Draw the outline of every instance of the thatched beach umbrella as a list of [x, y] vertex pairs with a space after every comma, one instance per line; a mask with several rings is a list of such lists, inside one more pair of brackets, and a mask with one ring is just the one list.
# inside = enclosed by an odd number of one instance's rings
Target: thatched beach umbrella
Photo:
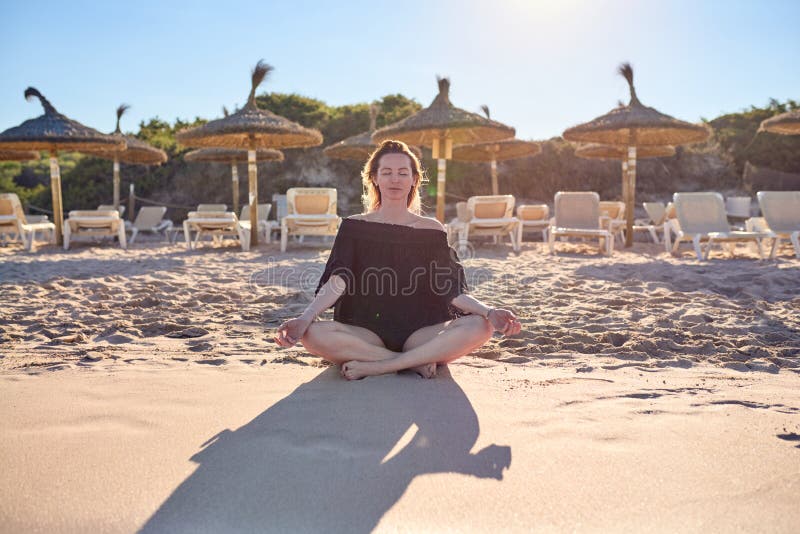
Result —
[[[113, 161], [113, 204], [115, 209], [119, 209], [120, 197], [120, 162], [128, 164], [145, 165], [160, 165], [167, 161], [167, 154], [162, 150], [152, 146], [132, 136], [127, 136], [122, 133], [120, 127], [120, 119], [130, 107], [126, 104], [121, 104], [116, 111], [117, 118], [115, 131], [110, 135], [126, 142], [126, 148], [110, 150], [100, 149], [86, 150], [87, 154]], [[129, 216], [133, 218], [132, 212]]]
[[[196, 149], [183, 155], [186, 161], [212, 163], [227, 163], [231, 165], [232, 182], [233, 211], [238, 214], [239, 206], [239, 182], [237, 165], [240, 163], [247, 163], [248, 159], [248, 151], [240, 149], [218, 148]], [[277, 150], [269, 149], [258, 149], [256, 152], [256, 161], [283, 161], [284, 157], [283, 153]]]
[[[266, 110], [259, 109], [256, 105], [255, 94], [256, 89], [273, 68], [260, 60], [252, 72], [251, 90], [246, 105], [240, 110], [226, 117], [209, 122], [204, 125], [179, 132], [176, 136], [179, 142], [189, 147], [204, 148], [235, 148], [248, 150], [249, 205], [258, 205], [256, 153], [257, 148], [290, 148], [316, 146], [322, 143], [322, 135], [318, 130], [306, 128], [285, 118]], [[257, 209], [250, 209], [251, 233], [251, 244], [258, 245]]]
[[347, 138], [325, 148], [322, 152], [327, 156], [334, 159], [348, 159], [365, 161], [377, 146], [372, 140], [372, 134], [375, 130], [378, 110], [378, 105], [374, 103], [369, 106], [369, 115], [370, 123], [369, 130]]
[[761, 123], [758, 132], [764, 131], [784, 135], [800, 135], [800, 110], [795, 110], [780, 114], [765, 120]]
[[[453, 148], [452, 160], [475, 162], [490, 162], [492, 194], [499, 195], [499, 188], [497, 174], [497, 162], [535, 155], [542, 151], [539, 143], [511, 138], [493, 142], [458, 145]], [[487, 118], [491, 118], [488, 106], [481, 106]]]
[[398, 122], [375, 131], [371, 140], [378, 142], [389, 139], [396, 139], [411, 145], [432, 147], [432, 157], [438, 160], [437, 185], [437, 219], [444, 223], [445, 184], [446, 180], [446, 159], [452, 159], [453, 145], [495, 141], [513, 137], [515, 133], [514, 128], [456, 107], [451, 104], [449, 97], [450, 82], [448, 78], [437, 77], [439, 92], [430, 106]]
[[0, 150], [0, 161], [22, 161], [39, 160], [41, 156], [38, 151], [12, 150]]
[[26, 99], [39, 98], [45, 112], [42, 116], [28, 120], [17, 126], [0, 133], [0, 150], [14, 149], [19, 150], [47, 150], [50, 154], [51, 187], [53, 203], [53, 217], [56, 228], [56, 241], [60, 246], [63, 242], [62, 228], [63, 224], [63, 214], [60, 171], [57, 156], [57, 150], [76, 151], [84, 152], [91, 149], [104, 148], [112, 149], [125, 147], [125, 140], [106, 135], [66, 117], [57, 111], [47, 99], [36, 88], [28, 87], [24, 93]]
[[635, 185], [637, 148], [647, 146], [673, 146], [705, 141], [711, 134], [706, 127], [681, 121], [645, 106], [638, 100], [633, 83], [633, 70], [629, 63], [620, 66], [619, 73], [624, 76], [629, 85], [631, 97], [629, 105], [615, 108], [610, 112], [591, 121], [565, 130], [562, 137], [571, 141], [623, 146], [627, 147], [628, 165], [627, 187], [622, 187], [627, 193], [625, 200], [627, 224], [626, 246], [632, 246], [633, 234], [632, 230], [635, 200]]
[[[369, 106], [369, 115], [370, 123], [369, 130], [347, 138], [323, 149], [323, 153], [329, 158], [336, 159], [366, 161], [378, 145], [372, 141], [372, 135], [376, 128], [377, 115], [379, 111], [379, 106], [376, 102]], [[422, 158], [420, 148], [414, 146], [409, 146], [410, 150], [419, 158]]]
[[[628, 184], [626, 178], [628, 174], [627, 148], [621, 146], [594, 144], [585, 144], [576, 148], [575, 153], [576, 156], [587, 159], [600, 159], [617, 160], [621, 161], [622, 171], [622, 178], [623, 198], [627, 198], [628, 194]], [[637, 149], [636, 160], [643, 159], [666, 157], [674, 156], [676, 152], [675, 148], [671, 146], [644, 146]]]

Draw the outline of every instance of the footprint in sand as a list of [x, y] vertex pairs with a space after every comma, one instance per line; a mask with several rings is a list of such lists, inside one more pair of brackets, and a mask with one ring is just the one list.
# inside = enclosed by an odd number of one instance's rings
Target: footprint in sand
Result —
[[188, 348], [189, 351], [196, 352], [207, 352], [213, 350], [214, 346], [210, 343], [206, 342], [190, 342], [190, 346]]

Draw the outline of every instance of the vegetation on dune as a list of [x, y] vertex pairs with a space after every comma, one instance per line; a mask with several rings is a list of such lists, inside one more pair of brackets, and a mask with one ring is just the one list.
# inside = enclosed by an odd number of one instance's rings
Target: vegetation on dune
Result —
[[[705, 144], [678, 148], [675, 157], [639, 161], [636, 191], [639, 199], [666, 199], [676, 190], [746, 191], [749, 184], [741, 180], [746, 163], [789, 173], [800, 173], [800, 136], [783, 136], [756, 132], [761, 121], [783, 111], [797, 109], [800, 104], [792, 100], [783, 103], [772, 100], [764, 107], [752, 107], [741, 112], [723, 115], [708, 122], [714, 130], [714, 136]], [[135, 184], [137, 195], [174, 206], [167, 215], [180, 221], [188, 207], [201, 202], [230, 203], [230, 166], [223, 164], [187, 164], [182, 156], [188, 149], [177, 144], [175, 137], [176, 131], [205, 123], [205, 119], [165, 121], [157, 117], [140, 123], [136, 137], [166, 151], [169, 161], [160, 167], [122, 165], [122, 195], [125, 202], [129, 184]], [[596, 190], [604, 199], [621, 197], [620, 162], [576, 158], [572, 145], [558, 137], [543, 142], [541, 155], [498, 163], [501, 192], [514, 194], [521, 201], [549, 201], [558, 190]], [[294, 185], [325, 185], [339, 188], [341, 213], [357, 212], [361, 190], [358, 174], [363, 162], [331, 160], [322, 154], [322, 147], [286, 151], [286, 161], [282, 163], [259, 163], [259, 191], [262, 202]], [[296, 94], [265, 93], [257, 96], [257, 104], [304, 126], [319, 129], [323, 134], [326, 146], [369, 129], [369, 103], [331, 106], [320, 100]], [[93, 207], [111, 201], [111, 162], [74, 153], [61, 153], [60, 159], [65, 210]], [[41, 161], [0, 163], [0, 192], [16, 192], [25, 205], [47, 209], [51, 207], [47, 153]], [[489, 165], [453, 161], [448, 164], [447, 200], [449, 206], [466, 196], [489, 193]], [[395, 122], [420, 110], [419, 103], [400, 94], [380, 98], [377, 128]], [[436, 163], [425, 149], [423, 161], [431, 179], [423, 191], [431, 195], [423, 205], [434, 205]], [[247, 184], [245, 168], [240, 168], [240, 197], [246, 198]]]

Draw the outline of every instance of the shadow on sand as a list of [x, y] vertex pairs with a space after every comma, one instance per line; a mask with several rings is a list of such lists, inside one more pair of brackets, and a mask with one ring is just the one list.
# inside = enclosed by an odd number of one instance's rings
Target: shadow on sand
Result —
[[368, 532], [374, 529], [384, 514], [399, 500], [415, 476], [436, 473], [457, 473], [500, 480], [511, 461], [510, 447], [493, 445], [471, 454], [480, 432], [477, 416], [465, 394], [443, 366], [436, 380], [422, 380], [412, 375], [389, 375], [356, 382], [343, 382], [335, 368], [327, 369], [236, 431], [224, 430], [209, 440], [191, 459], [199, 464], [197, 470], [174, 491], [142, 528], [142, 532], [212, 532], [235, 531], [306, 532]]

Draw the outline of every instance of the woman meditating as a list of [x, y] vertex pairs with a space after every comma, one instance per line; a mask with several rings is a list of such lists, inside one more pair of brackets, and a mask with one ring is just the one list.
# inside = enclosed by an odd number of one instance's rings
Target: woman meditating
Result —
[[[423, 172], [419, 161], [403, 142], [385, 140], [368, 160], [362, 172], [366, 213], [345, 218], [340, 227], [314, 299], [299, 317], [284, 322], [278, 329], [275, 340], [280, 346], [289, 347], [300, 341], [309, 352], [341, 366], [342, 375], [350, 380], [408, 369], [412, 369], [425, 378], [435, 377], [437, 364], [445, 364], [482, 346], [496, 330], [507, 336], [518, 334], [522, 326], [511, 311], [487, 306], [468, 294], [464, 270], [448, 243], [444, 227], [436, 219], [420, 216], [419, 188]], [[334, 321], [314, 321], [320, 313], [335, 304]]]

